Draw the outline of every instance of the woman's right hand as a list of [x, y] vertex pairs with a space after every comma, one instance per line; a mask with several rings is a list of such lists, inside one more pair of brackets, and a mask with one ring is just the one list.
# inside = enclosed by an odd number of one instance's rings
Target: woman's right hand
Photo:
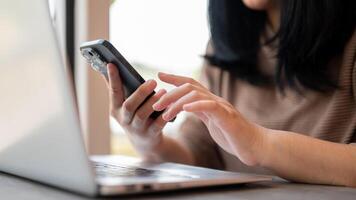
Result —
[[166, 92], [163, 88], [152, 96], [141, 106], [142, 102], [153, 92], [157, 85], [157, 83], [153, 80], [149, 80], [144, 83], [132, 94], [125, 100], [123, 86], [120, 77], [119, 72], [114, 64], [107, 64], [108, 76], [107, 84], [109, 90], [110, 102], [110, 113], [124, 129], [136, 150], [141, 154], [145, 154], [158, 147], [162, 139], [162, 130], [167, 122], [160, 115], [156, 120], [149, 117], [154, 111], [152, 105], [158, 101]]

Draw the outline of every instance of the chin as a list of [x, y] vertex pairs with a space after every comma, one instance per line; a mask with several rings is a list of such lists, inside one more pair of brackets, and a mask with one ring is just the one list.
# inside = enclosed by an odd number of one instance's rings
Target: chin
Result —
[[274, 0], [242, 0], [246, 7], [247, 7], [254, 10], [266, 10], [271, 2], [272, 1]]

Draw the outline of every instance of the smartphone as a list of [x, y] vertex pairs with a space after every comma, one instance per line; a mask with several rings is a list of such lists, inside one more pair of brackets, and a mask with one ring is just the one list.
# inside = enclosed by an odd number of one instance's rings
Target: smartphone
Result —
[[[109, 41], [102, 39], [90, 41], [81, 44], [80, 49], [81, 53], [91, 66], [95, 70], [99, 72], [108, 78], [107, 67], [106, 68], [107, 63], [111, 63], [115, 64], [118, 69], [122, 83], [124, 88], [125, 98], [128, 98], [139, 86], [145, 82], [145, 81], [142, 77], [130, 64], [119, 52]], [[150, 116], [150, 118], [155, 119], [159, 116], [165, 111], [154, 111]], [[155, 94], [153, 91], [144, 101], [141, 105], [143, 105], [149, 98]]]

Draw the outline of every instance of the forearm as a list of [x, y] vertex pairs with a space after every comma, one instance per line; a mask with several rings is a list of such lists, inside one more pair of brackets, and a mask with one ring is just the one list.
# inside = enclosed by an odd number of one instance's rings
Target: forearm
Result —
[[149, 161], [160, 162], [173, 162], [191, 165], [195, 164], [194, 158], [190, 150], [180, 141], [171, 137], [163, 135], [161, 140], [157, 146], [152, 149], [140, 153], [142, 158]]
[[[267, 129], [254, 124], [242, 116], [231, 103], [212, 93], [206, 88], [196, 81], [190, 78], [169, 74], [160, 73], [159, 77], [162, 81], [176, 86], [177, 88], [171, 91], [157, 101], [152, 107], [157, 111], [161, 111], [167, 109], [162, 117], [166, 121], [173, 119], [179, 112], [185, 111], [193, 114], [201, 120], [206, 126], [212, 139], [223, 149], [239, 158], [245, 165], [260, 165], [275, 171], [280, 176], [290, 180], [313, 183], [356, 186], [356, 147], [350, 145], [333, 143], [320, 140], [294, 133]], [[170, 152], [166, 155], [172, 155], [170, 145], [162, 145], [170, 148], [161, 148], [161, 152], [165, 153]], [[177, 158], [183, 158], [184, 153]], [[182, 153], [178, 151], [172, 150], [176, 153]], [[193, 161], [192, 156], [189, 160]]]
[[289, 180], [301, 182], [324, 184], [340, 185], [356, 187], [356, 147], [352, 145], [340, 144], [325, 141], [290, 132], [265, 129], [267, 133], [265, 138], [264, 147], [260, 149], [264, 152], [260, 152], [260, 165], [261, 165], [274, 171], [280, 176]]

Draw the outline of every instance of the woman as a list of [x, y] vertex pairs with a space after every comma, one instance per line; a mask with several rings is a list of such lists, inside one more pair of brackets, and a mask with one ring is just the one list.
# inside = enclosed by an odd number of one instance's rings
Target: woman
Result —
[[[162, 81], [177, 86], [171, 91], [160, 90], [141, 106], [142, 101], [155, 89], [156, 83], [153, 79], [146, 82], [133, 94], [124, 101], [122, 87], [118, 72], [112, 64], [108, 65], [111, 102], [111, 113], [124, 128], [136, 149], [144, 159], [156, 161], [170, 161], [230, 170], [275, 174], [290, 180], [308, 183], [340, 185], [356, 187], [356, 146], [351, 144], [356, 142], [356, 55], [355, 12], [356, 8], [354, 0], [282, 0], [210, 0], [209, 11], [211, 38], [205, 58], [206, 62], [203, 68], [201, 83], [190, 78], [162, 73], [158, 75]], [[162, 134], [162, 128], [181, 111], [185, 111], [189, 114], [176, 139]], [[148, 118], [154, 110], [158, 111], [166, 109], [165, 113], [155, 120]]]

